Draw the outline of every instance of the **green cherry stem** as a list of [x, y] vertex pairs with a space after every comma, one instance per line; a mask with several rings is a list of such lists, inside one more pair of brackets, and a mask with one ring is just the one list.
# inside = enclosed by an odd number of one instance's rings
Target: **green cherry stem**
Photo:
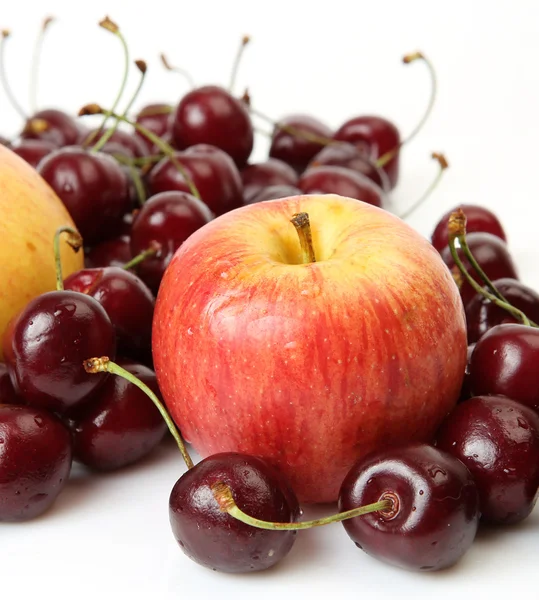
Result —
[[313, 244], [311, 227], [308, 213], [304, 212], [300, 212], [293, 215], [291, 222], [296, 229], [299, 239], [301, 249], [302, 263], [305, 264], [316, 262], [316, 259]]
[[449, 165], [444, 155], [439, 153], [432, 153], [431, 158], [435, 159], [438, 163], [439, 169], [437, 175], [419, 199], [416, 200], [412, 206], [407, 209], [402, 213], [398, 215], [402, 220], [406, 220], [408, 218], [427, 200], [438, 185], [442, 178], [445, 171], [449, 166]]
[[[165, 54], [161, 52], [160, 59], [162, 64], [166, 70], [180, 75], [187, 81], [191, 89], [194, 89], [196, 86], [195, 82], [191, 74], [186, 70], [182, 68], [172, 65]], [[168, 114], [161, 111], [160, 112], [146, 113], [149, 114]], [[171, 109], [169, 112], [172, 112], [172, 106]]]
[[131, 373], [112, 361], [107, 357], [97, 357], [88, 359], [83, 362], [83, 366], [86, 372], [93, 374], [103, 372], [107, 372], [122, 377], [140, 389], [150, 398], [161, 414], [177, 444], [188, 469], [192, 468], [194, 465], [179, 431], [162, 403], [151, 389]]
[[5, 68], [5, 48], [7, 39], [10, 37], [11, 33], [8, 29], [4, 29], [1, 31], [0, 46], [0, 78], [5, 93], [12, 107], [25, 121], [28, 117], [26, 113], [18, 101], [13, 92], [7, 78]]
[[122, 266], [123, 270], [129, 270], [134, 268], [144, 261], [148, 258], [155, 256], [159, 253], [162, 247], [157, 241], [153, 241], [148, 248], [140, 253]]
[[261, 529], [272, 530], [296, 530], [309, 529], [314, 527], [327, 525], [331, 523], [342, 521], [374, 512], [381, 512], [393, 509], [393, 502], [389, 497], [380, 501], [326, 517], [318, 519], [300, 522], [271, 522], [258, 519], [249, 515], [241, 510], [236, 504], [233, 497], [232, 492], [228, 486], [220, 481], [211, 486], [212, 493], [222, 512], [226, 512], [231, 516], [244, 523]]
[[380, 167], [385, 166], [400, 150], [403, 146], [409, 144], [417, 135], [423, 127], [431, 114], [435, 104], [437, 93], [437, 79], [436, 72], [432, 63], [422, 52], [414, 52], [404, 56], [402, 60], [405, 65], [418, 61], [422, 61], [427, 67], [431, 81], [431, 91], [427, 107], [420, 120], [412, 131], [394, 148], [390, 150], [377, 159], [376, 164]]
[[233, 93], [241, 60], [244, 54], [246, 46], [248, 45], [251, 40], [250, 36], [244, 35], [241, 40], [240, 45], [239, 45], [234, 59], [228, 90], [231, 93]]
[[60, 246], [60, 238], [63, 233], [67, 233], [68, 235], [66, 241], [76, 253], [79, 251], [83, 244], [82, 236], [74, 229], [68, 226], [64, 226], [57, 229], [55, 233], [53, 245], [56, 268], [56, 289], [60, 291], [64, 290], [62, 270]]
[[54, 21], [53, 17], [49, 16], [44, 19], [34, 46], [31, 67], [31, 73], [29, 95], [30, 107], [33, 114], [37, 111], [37, 95], [39, 79], [39, 73], [40, 61], [44, 39], [50, 24]]
[[[522, 311], [512, 305], [503, 297], [480, 267], [478, 272], [474, 265], [477, 264], [466, 242], [466, 234], [465, 229], [466, 217], [461, 208], [451, 214], [448, 224], [449, 234], [449, 246], [452, 257], [461, 274], [472, 287], [476, 293], [480, 294], [484, 297], [512, 315], [526, 326], [537, 327]], [[467, 270], [459, 256], [455, 243], [457, 239], [466, 257], [481, 277], [492, 293], [488, 291], [476, 282]]]

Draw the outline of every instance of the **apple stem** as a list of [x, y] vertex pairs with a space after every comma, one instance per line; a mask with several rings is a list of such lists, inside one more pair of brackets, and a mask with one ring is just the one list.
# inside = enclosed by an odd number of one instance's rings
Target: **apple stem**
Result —
[[353, 518], [374, 512], [381, 512], [391, 510], [393, 506], [393, 501], [389, 496], [380, 501], [326, 517], [318, 519], [300, 522], [271, 522], [258, 519], [249, 515], [241, 510], [237, 505], [234, 500], [231, 489], [225, 484], [221, 482], [217, 482], [211, 486], [212, 493], [222, 512], [226, 512], [231, 516], [244, 523], [261, 529], [270, 530], [298, 530], [309, 529], [314, 527], [327, 525], [331, 523], [338, 522]]
[[437, 93], [437, 81], [436, 72], [432, 63], [422, 52], [414, 52], [404, 56], [402, 60], [403, 64], [409, 64], [421, 60], [427, 67], [431, 81], [431, 90], [428, 105], [421, 118], [412, 131], [394, 148], [390, 150], [377, 159], [376, 164], [380, 167], [384, 166], [397, 155], [402, 147], [408, 144], [416, 137], [427, 121], [431, 114], [435, 104]]
[[[145, 61], [136, 59], [135, 64], [141, 75], [139, 82], [131, 98], [122, 115], [123, 117], [127, 117], [131, 108], [139, 94], [142, 88], [145, 78], [147, 70], [147, 65]], [[91, 149], [90, 152], [95, 153], [101, 150], [109, 140], [118, 128], [119, 120], [116, 119], [112, 127], [108, 128], [106, 132], [100, 137]], [[90, 134], [89, 138], [92, 138], [100, 133], [96, 134]], [[99, 132], [101, 132], [105, 124], [103, 123]], [[88, 140], [84, 142], [88, 144]]]
[[233, 93], [241, 60], [244, 54], [246, 46], [250, 43], [251, 39], [249, 35], [244, 35], [242, 38], [237, 50], [233, 65], [228, 89], [230, 93]]
[[108, 357], [104, 356], [87, 359], [83, 362], [83, 366], [86, 372], [94, 374], [101, 372], [107, 372], [122, 377], [140, 389], [150, 398], [161, 414], [177, 444], [188, 469], [191, 469], [194, 465], [180, 433], [163, 404], [152, 390], [144, 383], [131, 373], [112, 361], [110, 361]]
[[57, 229], [55, 233], [53, 246], [56, 268], [56, 289], [60, 291], [64, 290], [61, 259], [60, 244], [60, 238], [63, 232], [68, 234], [66, 241], [76, 253], [79, 251], [83, 244], [82, 236], [74, 229], [68, 226], [64, 226]]
[[422, 195], [414, 203], [414, 204], [398, 216], [403, 220], [405, 220], [409, 217], [427, 200], [438, 185], [442, 178], [445, 170], [449, 167], [449, 165], [444, 155], [440, 153], [432, 153], [431, 158], [435, 159], [438, 163], [439, 169], [436, 176]]
[[128, 270], [132, 269], [137, 266], [148, 258], [155, 256], [160, 252], [162, 248], [161, 244], [156, 241], [152, 241], [149, 247], [140, 253], [122, 266], [123, 270]]
[[14, 95], [6, 75], [5, 66], [5, 52], [6, 40], [11, 36], [11, 32], [7, 29], [3, 29], [1, 32], [0, 47], [0, 79], [5, 93], [12, 107], [24, 120], [28, 120], [28, 116]]
[[53, 17], [49, 16], [44, 19], [34, 46], [31, 68], [31, 73], [29, 95], [30, 109], [34, 114], [37, 110], [37, 95], [39, 79], [39, 69], [43, 43], [45, 36], [50, 24], [54, 21]]
[[[527, 326], [537, 327], [539, 326], [532, 321], [520, 310], [509, 303], [497, 289], [477, 262], [472, 253], [466, 241], [466, 216], [462, 209], [458, 209], [451, 214], [448, 224], [449, 234], [449, 246], [452, 257], [461, 274], [476, 292], [506, 311]], [[478, 284], [468, 272], [459, 255], [455, 243], [457, 239], [463, 252], [473, 268], [491, 291], [491, 293]]]
[[303, 265], [304, 264], [317, 262], [316, 261], [312, 238], [312, 232], [308, 213], [304, 212], [300, 212], [293, 215], [291, 222], [295, 227], [298, 235], [301, 248], [302, 260]]
[[[195, 88], [196, 86], [195, 82], [191, 74], [186, 70], [182, 68], [172, 65], [165, 54], [161, 52], [160, 59], [162, 64], [167, 71], [173, 72], [178, 74], [182, 76], [188, 83], [191, 89]], [[161, 113], [150, 113], [153, 114], [163, 114]]]
[[[177, 169], [184, 178], [186, 183], [189, 188], [192, 195], [201, 201], [200, 193], [193, 180], [185, 168], [177, 158], [174, 149], [150, 130], [122, 115], [109, 111], [108, 112], [111, 116], [132, 126], [155, 145], [171, 162]], [[97, 104], [88, 104], [81, 108], [79, 112], [79, 116], [98, 114], [104, 114], [105, 110]]]

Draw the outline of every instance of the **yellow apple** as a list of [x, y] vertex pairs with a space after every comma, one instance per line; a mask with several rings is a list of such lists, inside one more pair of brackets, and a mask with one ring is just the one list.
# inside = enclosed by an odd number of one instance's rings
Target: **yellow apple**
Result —
[[[0, 335], [3, 333], [10, 319], [32, 298], [42, 293], [55, 289], [55, 263], [53, 249], [53, 241], [56, 230], [62, 226], [75, 226], [66, 208], [48, 185], [29, 164], [4, 146], [0, 145]], [[62, 265], [64, 277], [83, 267], [83, 252], [75, 253], [65, 242], [61, 244]], [[2, 351], [0, 346], [0, 360], [3, 360]]]

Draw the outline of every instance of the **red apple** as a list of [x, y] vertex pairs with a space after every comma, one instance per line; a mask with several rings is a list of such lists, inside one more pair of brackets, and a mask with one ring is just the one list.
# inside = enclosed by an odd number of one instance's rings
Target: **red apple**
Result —
[[[462, 303], [451, 273], [430, 243], [393, 214], [359, 201], [332, 195], [312, 195], [287, 198], [249, 205], [225, 214], [199, 229], [178, 249], [166, 272], [158, 294], [153, 325], [153, 351], [158, 383], [171, 414], [185, 436], [202, 456], [224, 451], [236, 451], [266, 457], [287, 475], [300, 499], [305, 502], [333, 502], [345, 475], [355, 461], [372, 450], [390, 445], [429, 440], [458, 398], [467, 359], [466, 329]], [[298, 235], [290, 220], [298, 212], [309, 213], [316, 262], [303, 262]]]

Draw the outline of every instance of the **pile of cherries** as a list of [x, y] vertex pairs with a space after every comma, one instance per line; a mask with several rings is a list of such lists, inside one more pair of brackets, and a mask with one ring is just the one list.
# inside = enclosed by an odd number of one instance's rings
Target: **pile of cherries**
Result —
[[[291, 550], [296, 530], [341, 521], [355, 544], [375, 557], [408, 569], [435, 570], [453, 565], [472, 545], [479, 523], [517, 523], [531, 514], [539, 486], [539, 392], [537, 363], [539, 356], [539, 295], [518, 281], [501, 224], [491, 212], [478, 206], [463, 206], [462, 212], [444, 216], [432, 235], [432, 243], [453, 273], [461, 293], [468, 326], [469, 355], [460, 402], [443, 423], [432, 443], [385, 449], [361, 459], [346, 476], [339, 495], [339, 514], [315, 521], [301, 522], [299, 502], [283, 476], [261, 458], [231, 453], [210, 456], [193, 466], [182, 440], [161, 403], [151, 358], [151, 327], [155, 294], [172, 255], [189, 235], [218, 215], [247, 204], [302, 193], [337, 193], [384, 207], [385, 196], [397, 183], [400, 151], [403, 143], [395, 126], [384, 118], [368, 116], [353, 117], [335, 131], [308, 115], [294, 115], [275, 122], [267, 161], [249, 164], [254, 138], [254, 119], [265, 117], [251, 106], [249, 98], [214, 85], [192, 89], [175, 105], [149, 104], [130, 119], [131, 101], [123, 113], [89, 104], [79, 113], [104, 115], [102, 126], [90, 131], [81, 119], [56, 109], [41, 110], [26, 118], [18, 140], [3, 142], [38, 170], [68, 208], [80, 233], [63, 227], [54, 239], [59, 288], [33, 299], [10, 324], [2, 339], [6, 364], [0, 364], [0, 521], [23, 521], [45, 512], [67, 483], [73, 458], [93, 470], [115, 470], [142, 459], [162, 441], [168, 425], [189, 467], [172, 489], [169, 506], [173, 533], [187, 556], [216, 571], [243, 572], [270, 568]], [[67, 241], [76, 252], [84, 242], [86, 268], [62, 280], [59, 246]], [[100, 25], [123, 40], [117, 26], [107, 18]], [[136, 61], [143, 82], [147, 65]], [[425, 58], [417, 53], [406, 61]]]

